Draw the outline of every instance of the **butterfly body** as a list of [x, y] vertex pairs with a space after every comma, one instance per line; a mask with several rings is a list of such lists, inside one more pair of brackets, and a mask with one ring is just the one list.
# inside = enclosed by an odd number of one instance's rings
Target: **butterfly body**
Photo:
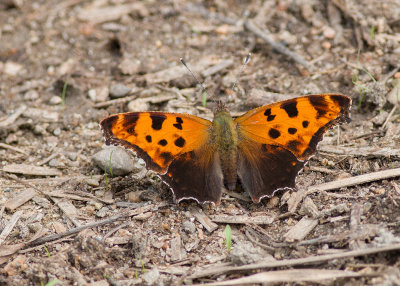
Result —
[[219, 104], [214, 114], [213, 122], [192, 115], [175, 113], [157, 112], [134, 112], [117, 114], [107, 117], [100, 123], [106, 140], [106, 144], [121, 145], [133, 151], [146, 162], [147, 168], [157, 172], [165, 183], [171, 187], [177, 201], [184, 199], [194, 199], [201, 203], [208, 202], [219, 204], [224, 184], [231, 190], [235, 188], [238, 176], [243, 187], [250, 195], [254, 202], [258, 202], [264, 197], [270, 197], [278, 190], [295, 188], [295, 180], [298, 173], [313, 153], [327, 130], [338, 123], [349, 120], [350, 98], [339, 94], [323, 94], [300, 97], [262, 106], [252, 110], [237, 118], [233, 119], [224, 104]]
[[212, 131], [219, 160], [225, 182], [229, 189], [232, 190], [236, 187], [237, 173], [237, 150], [238, 140], [237, 125], [229, 113], [221, 103], [220, 106], [215, 113], [213, 123], [213, 127]]

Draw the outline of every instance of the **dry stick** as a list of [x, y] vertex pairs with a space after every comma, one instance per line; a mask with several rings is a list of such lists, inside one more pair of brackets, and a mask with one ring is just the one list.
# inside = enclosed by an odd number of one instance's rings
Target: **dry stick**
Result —
[[142, 90], [138, 90], [133, 92], [135, 94], [133, 95], [122, 98], [106, 101], [95, 104], [94, 105], [93, 107], [98, 108], [102, 108], [110, 105], [124, 103], [133, 100], [137, 98], [137, 93], [141, 91]]
[[3, 243], [6, 238], [10, 233], [19, 219], [23, 212], [22, 211], [18, 211], [14, 213], [11, 218], [7, 225], [6, 225], [0, 235], [0, 245]]
[[215, 266], [210, 269], [196, 273], [186, 278], [195, 279], [208, 276], [215, 275], [220, 275], [229, 272], [236, 271], [253, 270], [269, 268], [286, 267], [301, 265], [302, 266], [312, 264], [320, 263], [330, 261], [336, 259], [341, 259], [361, 256], [390, 251], [400, 250], [400, 243], [396, 243], [398, 244], [394, 244], [382, 247], [373, 248], [349, 251], [342, 253], [338, 253], [325, 255], [306, 257], [308, 258], [292, 259], [269, 262], [260, 262], [247, 265], [239, 266], [225, 266], [218, 269], [218, 266]]
[[139, 215], [141, 213], [146, 212], [150, 210], [155, 206], [149, 205], [143, 207], [139, 209], [136, 209], [132, 211], [125, 211], [112, 217], [108, 218], [95, 222], [91, 223], [78, 227], [69, 230], [60, 234], [46, 236], [31, 242], [27, 246], [31, 247], [46, 243], [52, 241], [75, 234], [76, 234], [85, 229], [90, 228], [96, 227], [114, 222], [120, 219], [128, 217], [133, 216]]
[[9, 149], [14, 151], [17, 152], [21, 153], [28, 156], [29, 154], [27, 153], [23, 150], [19, 148], [3, 143], [0, 143], [0, 147], [4, 148], [5, 149]]
[[339, 189], [343, 187], [347, 187], [351, 186], [358, 185], [370, 182], [375, 181], [391, 178], [400, 176], [400, 168], [395, 168], [397, 169], [392, 169], [381, 171], [371, 173], [343, 179], [321, 184], [319, 185], [309, 187], [307, 193], [308, 194], [320, 191], [325, 191]]
[[266, 29], [263, 31], [254, 24], [251, 20], [247, 20], [244, 24], [244, 27], [262, 39], [268, 44], [273, 47], [276, 51], [289, 57], [309, 70], [312, 71], [313, 69], [312, 65], [308, 62], [302, 57], [296, 53], [290, 50], [281, 44], [273, 40], [267, 32], [266, 34]]
[[15, 121], [27, 108], [27, 106], [23, 105], [21, 105], [15, 112], [6, 119], [4, 121], [0, 121], [0, 128], [9, 126], [10, 125], [15, 122]]

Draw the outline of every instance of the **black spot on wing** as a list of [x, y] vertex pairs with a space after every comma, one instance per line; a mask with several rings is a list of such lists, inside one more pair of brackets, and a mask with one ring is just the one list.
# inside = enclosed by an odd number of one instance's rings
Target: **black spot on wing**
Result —
[[180, 130], [182, 130], [182, 125], [183, 121], [181, 117], [176, 117], [176, 123], [172, 125], [174, 126], [174, 127]]
[[310, 96], [308, 97], [309, 101], [313, 106], [317, 112], [318, 113], [317, 118], [319, 118], [323, 116], [327, 113], [328, 105], [328, 104], [323, 96], [313, 95], [315, 96]]
[[155, 130], [161, 130], [162, 128], [163, 123], [166, 119], [166, 116], [163, 114], [151, 114], [150, 117], [152, 121], [152, 128]]
[[278, 139], [276, 138], [280, 137], [281, 133], [276, 129], [275, 128], [271, 128], [268, 133], [269, 136], [273, 139]]
[[145, 138], [148, 143], [151, 143], [152, 141], [152, 137], [149, 135], [148, 134]]
[[186, 143], [184, 138], [180, 137], [174, 141], [174, 143], [176, 146], [181, 148], [184, 147], [185, 143]]
[[167, 140], [163, 139], [161, 139], [158, 143], [158, 145], [165, 146], [168, 144]]
[[302, 126], [305, 128], [307, 128], [309, 125], [309, 121], [305, 120], [302, 122]]
[[138, 113], [127, 113], [122, 116], [124, 116], [123, 125], [126, 128], [133, 127], [135, 126], [138, 119], [139, 118]]
[[294, 118], [292, 117], [297, 117], [298, 113], [297, 105], [297, 101], [292, 101], [288, 102], [281, 104], [280, 108], [285, 110], [289, 117]]
[[264, 115], [267, 116], [267, 121], [273, 121], [275, 119], [276, 115], [272, 115], [271, 112], [271, 108], [269, 108], [265, 110]]
[[297, 129], [295, 128], [288, 128], [288, 130], [289, 134], [294, 135], [297, 131]]

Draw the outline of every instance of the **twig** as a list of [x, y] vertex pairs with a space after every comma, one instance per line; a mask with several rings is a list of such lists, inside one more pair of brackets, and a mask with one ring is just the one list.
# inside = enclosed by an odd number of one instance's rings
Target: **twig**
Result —
[[17, 152], [21, 153], [28, 156], [29, 154], [27, 153], [23, 150], [19, 148], [3, 143], [0, 143], [0, 147], [4, 148], [5, 149], [9, 149], [14, 151]]
[[133, 100], [137, 98], [137, 93], [141, 91], [139, 90], [138, 90], [134, 92], [134, 95], [128, 96], [125, 97], [112, 100], [101, 102], [93, 105], [94, 108], [102, 108], [110, 105], [124, 103]]
[[292, 59], [296, 62], [302, 65], [306, 68], [311, 71], [313, 70], [313, 66], [302, 57], [296, 53], [290, 50], [281, 44], [273, 40], [268, 33], [268, 32], [265, 28], [264, 31], [263, 31], [254, 24], [251, 20], [247, 20], [244, 24], [244, 27], [262, 39], [269, 45], [274, 49], [280, 53], [287, 56]]
[[277, 261], [273, 261], [261, 262], [240, 266], [224, 266], [220, 267], [216, 266], [210, 268], [193, 274], [187, 277], [189, 279], [197, 279], [203, 277], [215, 275], [221, 275], [225, 273], [236, 271], [241, 271], [262, 269], [271, 268], [286, 267], [297, 266], [301, 266], [313, 264], [319, 264], [323, 262], [331, 261], [335, 259], [342, 259], [355, 257], [368, 255], [385, 252], [400, 250], [400, 243], [390, 245], [381, 247], [380, 247], [349, 251], [342, 253], [338, 253], [325, 255], [306, 257], [307, 258], [292, 259]]
[[10, 125], [24, 112], [27, 108], [27, 106], [26, 105], [22, 105], [11, 115], [6, 119], [5, 120], [0, 122], [0, 128], [9, 126]]
[[388, 115], [383, 125], [382, 124], [382, 129], [384, 129], [387, 124], [395, 111], [397, 108], [398, 106], [396, 105], [398, 104], [394, 105], [391, 111]]
[[125, 211], [121, 213], [111, 217], [95, 222], [71, 229], [65, 232], [40, 238], [28, 244], [29, 247], [36, 246], [42, 244], [62, 238], [75, 234], [76, 234], [85, 229], [96, 227], [111, 223], [127, 217], [134, 216], [144, 212], [149, 211], [155, 206], [150, 205], [131, 211]]
[[23, 212], [22, 211], [18, 211], [14, 213], [11, 218], [7, 225], [6, 225], [0, 235], [0, 246], [12, 230], [19, 219]]
[[323, 191], [333, 190], [351, 186], [358, 185], [371, 182], [400, 176], [400, 168], [395, 168], [397, 169], [392, 169], [381, 171], [371, 173], [343, 179], [321, 184], [319, 185], [312, 186], [308, 188], [307, 195], [314, 192]]

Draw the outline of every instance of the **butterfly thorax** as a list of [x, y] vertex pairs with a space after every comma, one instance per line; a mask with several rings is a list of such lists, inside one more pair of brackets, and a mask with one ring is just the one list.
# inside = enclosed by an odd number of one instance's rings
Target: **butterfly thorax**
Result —
[[238, 136], [237, 131], [236, 124], [231, 116], [227, 110], [223, 109], [215, 113], [213, 123], [213, 134], [214, 140], [216, 144], [220, 160], [221, 166], [225, 181], [229, 189], [231, 190], [235, 188], [237, 176], [237, 148]]

